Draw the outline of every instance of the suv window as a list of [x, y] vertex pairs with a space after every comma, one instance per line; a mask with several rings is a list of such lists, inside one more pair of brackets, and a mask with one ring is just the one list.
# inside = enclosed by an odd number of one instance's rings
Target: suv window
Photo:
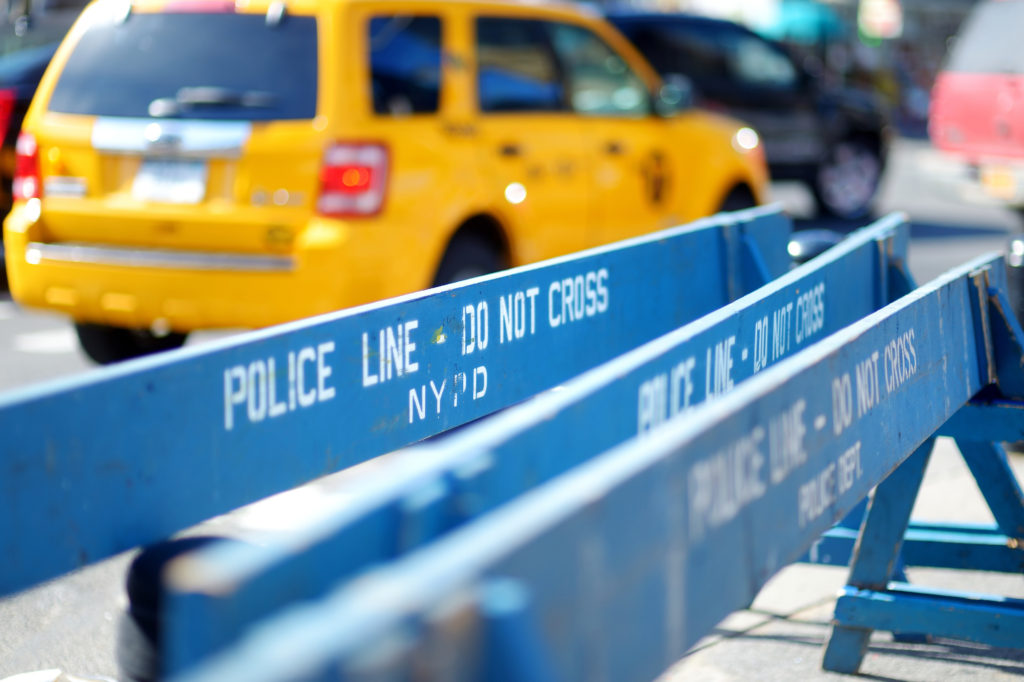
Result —
[[1018, 45], [1020, 26], [1024, 24], [1024, 2], [1001, 1], [978, 4], [965, 23], [958, 36], [950, 53], [946, 69], [950, 71], [980, 73], [1024, 73], [1024, 55]]
[[636, 76], [623, 59], [602, 40], [589, 30], [576, 26], [564, 24], [550, 24], [551, 36], [555, 50], [567, 73], [570, 85], [572, 109], [578, 113], [590, 115], [644, 116], [650, 113], [650, 101], [649, 94], [642, 80]]
[[370, 53], [371, 83], [374, 113], [398, 115], [413, 113], [430, 113], [438, 111], [441, 71], [441, 21], [435, 17], [381, 16], [372, 18], [368, 26], [368, 42]]
[[275, 26], [263, 14], [180, 13], [166, 14], [132, 13], [123, 21], [98, 21], [92, 24], [74, 48], [49, 101], [49, 110], [74, 114], [129, 117], [170, 116], [211, 119], [264, 120], [314, 118], [316, 109], [317, 65], [317, 31], [314, 17], [287, 15]]
[[561, 74], [542, 21], [486, 17], [477, 19], [476, 26], [478, 99], [480, 110], [486, 112], [558, 111], [567, 109]]
[[785, 91], [796, 90], [799, 86], [799, 73], [784, 51], [760, 37], [737, 26], [723, 22], [709, 21], [693, 22], [668, 21], [655, 25], [651, 23], [635, 24], [628, 20], [616, 23], [627, 36], [644, 47], [646, 56], [660, 74], [679, 73], [691, 77], [699, 89], [707, 93], [716, 93], [726, 88], [751, 88]]
[[753, 35], [740, 34], [731, 48], [731, 66], [738, 81], [755, 87], [788, 90], [795, 88], [797, 84], [797, 71], [788, 57], [772, 45]]

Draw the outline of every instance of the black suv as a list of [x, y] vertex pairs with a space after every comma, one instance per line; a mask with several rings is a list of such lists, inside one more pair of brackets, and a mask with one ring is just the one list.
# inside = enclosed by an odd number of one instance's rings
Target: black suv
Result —
[[625, 34], [665, 79], [692, 89], [696, 105], [744, 119], [760, 132], [773, 180], [801, 180], [809, 186], [817, 200], [820, 212], [841, 218], [856, 219], [868, 215], [883, 170], [887, 151], [887, 116], [870, 93], [846, 89], [828, 89], [799, 65], [783, 47], [735, 23], [717, 19], [681, 14], [612, 12], [607, 18]]

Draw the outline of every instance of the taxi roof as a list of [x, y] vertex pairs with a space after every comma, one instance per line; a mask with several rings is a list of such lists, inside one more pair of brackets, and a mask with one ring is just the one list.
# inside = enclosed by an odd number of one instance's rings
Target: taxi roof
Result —
[[231, 11], [246, 12], [263, 12], [275, 5], [283, 5], [286, 13], [290, 11], [303, 14], [313, 14], [326, 6], [351, 5], [377, 5], [384, 9], [392, 6], [396, 8], [422, 7], [439, 9], [456, 5], [486, 7], [532, 8], [548, 14], [569, 13], [578, 16], [600, 16], [600, 13], [588, 6], [562, 0], [96, 0], [95, 4], [122, 4], [128, 2], [133, 10], [148, 12], [175, 11], [180, 12], [227, 12]]

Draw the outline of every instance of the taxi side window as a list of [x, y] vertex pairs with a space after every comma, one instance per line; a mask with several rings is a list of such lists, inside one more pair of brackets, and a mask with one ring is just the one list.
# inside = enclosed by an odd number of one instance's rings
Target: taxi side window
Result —
[[551, 39], [556, 53], [565, 70], [570, 90], [571, 110], [584, 115], [625, 117], [642, 117], [651, 114], [651, 99], [644, 83], [630, 68], [625, 60], [596, 35], [587, 29], [573, 25], [552, 23], [550, 27]]
[[439, 106], [441, 71], [441, 23], [439, 18], [424, 16], [379, 16], [371, 19], [368, 25], [368, 38], [373, 110], [375, 114], [397, 116], [411, 114], [436, 112]]
[[492, 17], [481, 17], [476, 20], [477, 82], [479, 107], [482, 112], [562, 111], [566, 109], [566, 100], [558, 65], [547, 38], [542, 21]]

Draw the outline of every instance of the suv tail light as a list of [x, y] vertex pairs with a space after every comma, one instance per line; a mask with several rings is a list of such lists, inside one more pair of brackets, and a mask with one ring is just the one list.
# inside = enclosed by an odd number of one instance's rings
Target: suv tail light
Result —
[[6, 140], [8, 129], [10, 125], [16, 99], [16, 91], [12, 88], [0, 89], [0, 145]]
[[337, 217], [362, 217], [375, 215], [380, 212], [385, 199], [389, 161], [387, 148], [378, 144], [334, 144], [326, 150], [320, 176], [320, 192], [317, 202], [317, 211], [323, 215]]
[[38, 148], [36, 140], [30, 133], [23, 132], [17, 137], [16, 148], [16, 158], [15, 173], [12, 186], [12, 193], [15, 200], [23, 200], [35, 198], [39, 198], [41, 194], [41, 180], [39, 168]]

